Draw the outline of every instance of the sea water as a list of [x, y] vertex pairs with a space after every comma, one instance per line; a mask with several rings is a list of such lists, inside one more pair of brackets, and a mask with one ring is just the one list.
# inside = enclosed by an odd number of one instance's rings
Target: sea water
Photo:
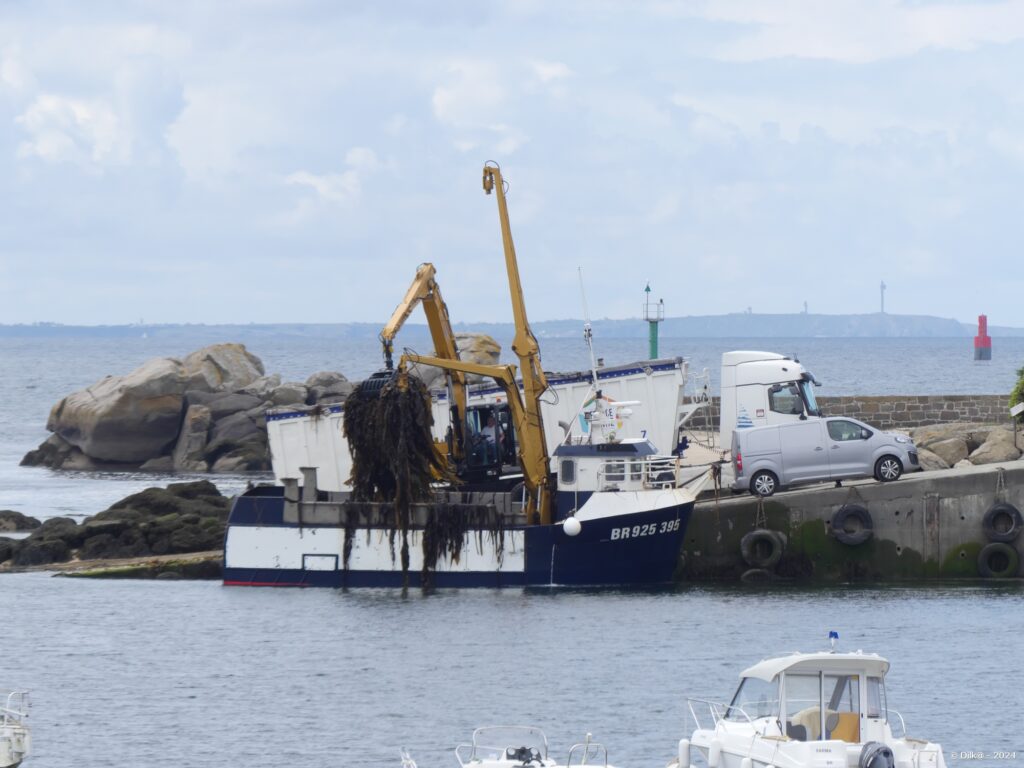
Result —
[[[949, 753], [1017, 752], [1017, 759], [973, 758], [971, 765], [1008, 765], [1024, 760], [1020, 723], [1024, 700], [1018, 661], [1024, 650], [1024, 588], [1021, 584], [891, 585], [806, 589], [684, 586], [654, 591], [446, 591], [441, 593], [225, 588], [214, 582], [94, 582], [33, 573], [0, 577], [0, 610], [7, 620], [0, 685], [32, 689], [34, 753], [26, 767], [123, 766], [299, 767], [398, 766], [398, 748], [409, 747], [422, 768], [455, 765], [449, 750], [479, 725], [519, 723], [543, 726], [558, 757], [589, 730], [609, 747], [614, 765], [661, 767], [674, 755], [677, 740], [692, 730], [685, 698], [728, 698], [742, 668], [776, 652], [825, 649], [828, 630], [840, 632], [840, 648], [880, 652], [894, 663], [888, 682], [889, 706], [904, 716], [910, 735], [940, 740]], [[52, 403], [108, 374], [123, 374], [153, 355], [182, 356], [210, 340], [0, 339], [4, 392], [0, 405], [0, 506], [39, 516], [92, 514], [129, 493], [176, 478], [158, 474], [68, 473], [16, 466], [22, 455], [46, 437], [45, 422]], [[708, 367], [716, 380], [721, 351], [751, 347], [796, 354], [824, 382], [820, 394], [1008, 394], [1024, 357], [1024, 339], [997, 339], [993, 363], [975, 364], [967, 340], [715, 340], [662, 340], [661, 356], [688, 355], [694, 369]], [[285, 379], [302, 380], [315, 370], [339, 370], [356, 379], [379, 367], [377, 344], [267, 338], [249, 348]], [[579, 341], [543, 340], [546, 369], [585, 368], [588, 354]], [[608, 364], [644, 358], [644, 341], [614, 340], [597, 345]], [[225, 493], [239, 489], [249, 477], [216, 478]]]

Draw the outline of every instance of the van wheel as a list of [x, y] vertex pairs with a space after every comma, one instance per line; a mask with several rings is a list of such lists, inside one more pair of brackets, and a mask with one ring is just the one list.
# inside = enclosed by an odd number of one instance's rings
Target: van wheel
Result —
[[769, 471], [759, 471], [752, 476], [750, 483], [750, 490], [753, 495], [763, 497], [768, 497], [773, 495], [776, 491], [778, 487], [778, 479], [775, 474]]
[[874, 475], [877, 480], [884, 482], [895, 481], [900, 477], [903, 471], [903, 467], [899, 459], [894, 456], [888, 455], [882, 457], [876, 462], [874, 470]]

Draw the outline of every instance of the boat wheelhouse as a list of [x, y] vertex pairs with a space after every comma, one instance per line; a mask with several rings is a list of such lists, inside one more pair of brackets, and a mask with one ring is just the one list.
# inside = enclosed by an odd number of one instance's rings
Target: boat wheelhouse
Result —
[[689, 709], [697, 727], [690, 738], [679, 741], [679, 765], [690, 766], [694, 751], [713, 768], [945, 768], [941, 746], [932, 742], [907, 737], [902, 717], [888, 708], [885, 681], [890, 663], [879, 655], [854, 652], [797, 653], [764, 660], [744, 671], [735, 694], [728, 704], [689, 698]]

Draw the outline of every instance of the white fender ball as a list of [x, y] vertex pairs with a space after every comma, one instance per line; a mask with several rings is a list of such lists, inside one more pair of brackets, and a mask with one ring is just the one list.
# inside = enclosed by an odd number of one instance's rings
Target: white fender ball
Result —
[[576, 536], [582, 531], [582, 526], [579, 520], [572, 516], [565, 519], [563, 523], [563, 530], [566, 535], [572, 537]]

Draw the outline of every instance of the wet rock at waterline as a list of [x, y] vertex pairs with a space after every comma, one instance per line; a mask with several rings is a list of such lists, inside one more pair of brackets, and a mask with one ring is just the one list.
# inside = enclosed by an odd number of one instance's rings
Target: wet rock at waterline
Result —
[[104, 511], [80, 523], [70, 518], [53, 518], [45, 521], [23, 540], [0, 538], [0, 564], [7, 563], [6, 568], [36, 566], [73, 560], [114, 559], [202, 552], [221, 549], [230, 501], [209, 481], [170, 484], [167, 488], [151, 488], [123, 499]]
[[0, 510], [0, 532], [21, 532], [34, 530], [40, 527], [41, 523], [38, 519], [13, 510]]

